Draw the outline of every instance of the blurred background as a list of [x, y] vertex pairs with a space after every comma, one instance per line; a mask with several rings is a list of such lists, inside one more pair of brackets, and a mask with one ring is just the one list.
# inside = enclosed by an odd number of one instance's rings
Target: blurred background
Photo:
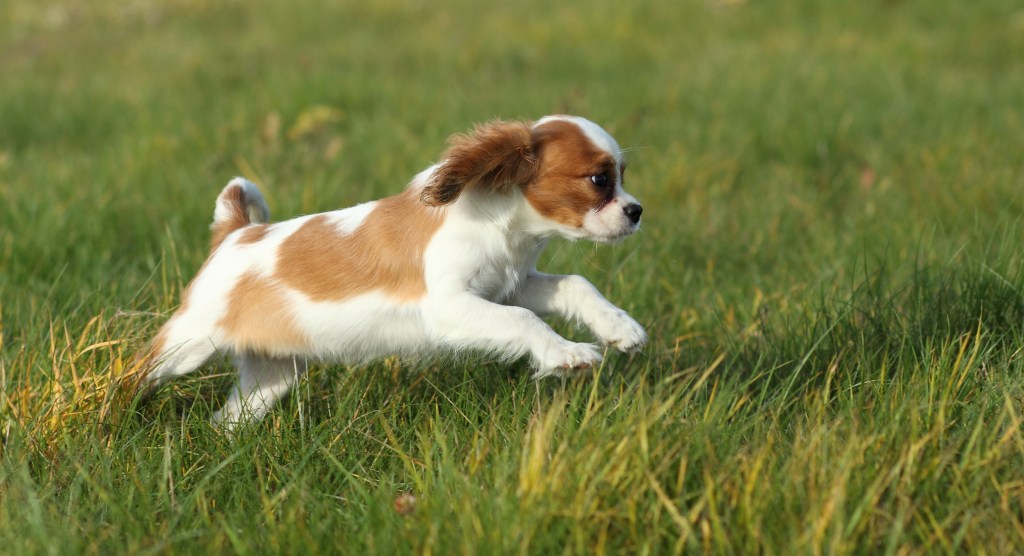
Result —
[[[173, 257], [171, 273], [191, 274], [205, 255], [206, 229], [216, 191], [237, 173], [262, 183], [277, 218], [341, 207], [398, 191], [414, 174], [437, 158], [447, 136], [494, 117], [533, 119], [549, 113], [578, 113], [601, 123], [631, 152], [630, 188], [647, 206], [644, 235], [619, 248], [642, 257], [632, 274], [650, 282], [649, 302], [664, 288], [675, 301], [674, 286], [715, 273], [715, 288], [778, 290], [833, 279], [856, 257], [945, 259], [1020, 237], [1024, 79], [1024, 9], [1012, 1], [957, 2], [676, 1], [590, 2], [580, 4], [375, 1], [371, 2], [103, 1], [6, 2], [0, 9], [0, 286], [8, 316], [49, 307], [102, 306], [149, 307], [156, 290], [134, 297], [167, 256]], [[673, 284], [656, 285], [670, 272]]]

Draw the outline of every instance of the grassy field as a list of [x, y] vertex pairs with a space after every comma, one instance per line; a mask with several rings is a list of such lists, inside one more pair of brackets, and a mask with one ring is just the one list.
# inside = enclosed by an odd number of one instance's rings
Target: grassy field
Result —
[[[597, 1], [589, 3], [363, 2], [6, 0], [0, 7], [0, 550], [13, 554], [207, 553], [595, 553], [1008, 553], [1024, 547], [1024, 7], [1014, 1]], [[492, 118], [535, 118], [555, 111], [582, 114], [606, 126], [630, 152], [630, 190], [645, 203], [643, 232], [617, 246], [553, 243], [540, 267], [585, 276], [647, 327], [653, 342], [638, 356], [611, 354], [594, 377], [533, 382], [523, 361], [510, 367], [485, 358], [314, 368], [279, 409], [231, 442], [207, 424], [232, 381], [221, 361], [141, 402], [113, 388], [127, 362], [177, 306], [179, 293], [205, 257], [213, 199], [227, 179], [241, 174], [261, 183], [277, 218], [347, 206], [397, 191], [442, 151], [446, 136]]]

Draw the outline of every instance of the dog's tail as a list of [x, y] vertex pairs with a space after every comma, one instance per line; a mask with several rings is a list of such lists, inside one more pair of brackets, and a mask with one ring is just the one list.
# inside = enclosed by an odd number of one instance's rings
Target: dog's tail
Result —
[[240, 228], [256, 223], [269, 222], [269, 209], [257, 185], [243, 178], [235, 178], [226, 185], [217, 198], [215, 207], [213, 223], [211, 225], [212, 234], [211, 243], [211, 251], [217, 248], [229, 234]]

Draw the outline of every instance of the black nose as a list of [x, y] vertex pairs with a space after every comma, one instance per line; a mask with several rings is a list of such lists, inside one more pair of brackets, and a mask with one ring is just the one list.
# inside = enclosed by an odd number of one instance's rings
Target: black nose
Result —
[[633, 203], [628, 205], [623, 208], [624, 213], [630, 221], [634, 224], [639, 223], [643, 209], [641, 205]]

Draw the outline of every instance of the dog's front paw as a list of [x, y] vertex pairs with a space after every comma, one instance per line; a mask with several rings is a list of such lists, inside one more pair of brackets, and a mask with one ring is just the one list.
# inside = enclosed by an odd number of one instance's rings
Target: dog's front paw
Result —
[[602, 358], [602, 352], [596, 345], [585, 343], [576, 343], [565, 341], [555, 349], [550, 350], [538, 364], [538, 369], [533, 378], [542, 378], [548, 376], [565, 376], [592, 369], [598, 366]]
[[643, 327], [625, 312], [621, 310], [616, 310], [608, 315], [594, 327], [594, 331], [603, 344], [613, 347], [622, 352], [629, 353], [640, 351], [647, 342], [648, 337]]

